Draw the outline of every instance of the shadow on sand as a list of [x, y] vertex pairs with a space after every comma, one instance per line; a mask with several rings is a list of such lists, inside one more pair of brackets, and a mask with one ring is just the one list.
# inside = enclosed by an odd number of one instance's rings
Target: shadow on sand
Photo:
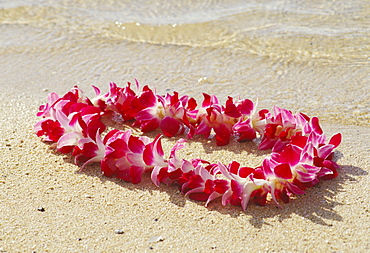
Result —
[[[260, 228], [265, 225], [272, 226], [266, 220], [274, 217], [281, 221], [286, 219], [290, 219], [293, 215], [297, 215], [314, 223], [325, 226], [332, 226], [331, 221], [341, 221], [343, 218], [335, 211], [335, 207], [342, 204], [335, 200], [335, 195], [339, 192], [345, 191], [343, 185], [349, 181], [357, 181], [356, 177], [369, 174], [363, 169], [349, 165], [340, 165], [339, 176], [333, 180], [323, 181], [312, 188], [306, 190], [305, 194], [293, 197], [289, 204], [280, 203], [283, 208], [278, 207], [273, 201], [269, 201], [266, 205], [262, 207], [255, 204], [249, 204], [246, 213], [243, 212], [239, 206], [231, 206], [233, 205], [222, 206], [221, 201], [218, 199], [210, 203], [207, 208], [210, 211], [216, 211], [222, 214], [235, 218], [245, 213], [249, 219], [249, 223], [256, 228]], [[144, 173], [141, 184], [134, 184], [115, 178], [109, 178], [102, 175], [98, 164], [86, 165], [85, 170], [76, 172], [99, 178], [102, 182], [111, 181], [122, 187], [134, 191], [147, 191], [151, 192], [158, 191], [167, 193], [172, 203], [183, 208], [188, 200], [200, 205], [204, 206], [204, 202], [191, 200], [183, 196], [176, 185], [169, 186], [162, 184], [157, 188], [151, 181], [149, 173]], [[238, 145], [231, 145], [220, 147], [215, 146], [212, 139], [211, 143], [207, 142], [201, 141], [205, 153], [211, 153], [216, 150], [223, 149], [229, 152], [234, 153], [240, 152], [240, 147], [234, 148]], [[244, 151], [260, 156], [265, 156], [271, 151], [261, 151], [257, 149], [257, 145], [253, 142], [242, 143]], [[336, 150], [334, 158], [337, 162], [344, 155]], [[74, 163], [74, 159], [71, 155], [64, 158], [65, 162]], [[158, 132], [153, 132], [145, 135], [153, 139]], [[198, 137], [193, 140], [189, 140], [189, 142], [193, 141], [198, 142]], [[180, 138], [171, 138], [171, 141], [175, 141]], [[124, 129], [120, 127], [115, 125], [112, 127]]]

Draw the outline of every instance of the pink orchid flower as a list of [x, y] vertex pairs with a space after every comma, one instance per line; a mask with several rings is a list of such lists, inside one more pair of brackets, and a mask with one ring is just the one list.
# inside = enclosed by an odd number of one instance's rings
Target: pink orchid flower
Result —
[[263, 170], [267, 180], [269, 181], [269, 185], [272, 197], [278, 205], [277, 197], [281, 199], [286, 203], [289, 202], [289, 196], [292, 194], [303, 194], [306, 187], [311, 187], [319, 182], [318, 178], [321, 168], [315, 165], [314, 160], [314, 147], [312, 142], [308, 142], [303, 148], [292, 144], [287, 145], [281, 152], [272, 154], [271, 156], [266, 158], [263, 163]]
[[289, 143], [293, 136], [307, 136], [313, 131], [317, 132], [318, 134], [322, 134], [322, 131], [319, 125], [317, 117], [315, 117], [310, 120], [305, 114], [299, 113], [293, 115], [291, 111], [274, 106], [273, 110], [273, 114], [269, 113], [266, 114], [266, 124], [262, 139], [260, 144], [259, 149], [263, 150], [272, 148], [273, 151], [280, 151]]
[[[92, 99], [92, 103], [103, 111], [115, 111], [121, 115], [124, 121], [132, 120], [136, 117], [137, 112], [145, 108], [145, 104], [141, 104], [136, 102], [138, 96], [135, 91], [131, 89], [131, 84], [132, 83], [128, 82], [126, 87], [122, 88], [118, 87], [115, 83], [110, 83], [110, 88], [107, 94], [101, 95], [100, 89], [94, 86], [93, 87], [96, 93], [96, 97]], [[141, 92], [139, 83], [135, 78], [136, 88], [136, 92], [139, 93]], [[145, 90], [148, 87], [144, 87]]]
[[[167, 185], [173, 183], [180, 176], [182, 172], [180, 169], [183, 164], [184, 160], [180, 160], [177, 156], [175, 152], [185, 147], [184, 146], [185, 140], [181, 139], [172, 147], [169, 158], [166, 162], [163, 157], [164, 155], [162, 147], [159, 142], [153, 142], [153, 155], [145, 156], [151, 158], [147, 163], [155, 166], [151, 174], [151, 178], [154, 184], [158, 186], [161, 183], [167, 181]], [[175, 173], [178, 176], [174, 176]]]
[[34, 131], [35, 131], [37, 136], [42, 137], [43, 141], [46, 141], [57, 142], [64, 133], [64, 130], [58, 121], [48, 118], [46, 118], [36, 123], [34, 127]]
[[100, 120], [100, 110], [93, 106], [86, 106], [81, 109], [80, 112], [73, 112], [67, 116], [61, 111], [57, 111], [55, 116], [60, 125], [64, 129], [64, 133], [57, 142], [57, 148], [60, 152], [65, 153], [71, 152], [74, 146], [78, 145], [79, 140], [89, 137], [95, 140], [97, 131], [99, 134], [104, 131], [106, 127]]
[[[80, 132], [82, 135], [82, 130], [77, 125], [82, 122], [77, 121], [78, 116], [71, 115], [80, 112], [87, 124], [93, 118], [98, 117], [98, 122], [100, 118], [99, 113], [101, 112], [94, 107], [92, 107], [89, 99], [83, 96], [82, 92], [78, 87], [74, 87], [71, 91], [67, 92], [63, 97], [59, 97], [56, 93], [51, 93], [48, 97], [48, 103], [40, 107], [39, 112], [36, 114], [45, 118], [37, 123], [34, 128], [38, 136], [43, 136], [45, 141], [50, 141], [59, 142], [62, 137], [65, 138], [60, 142], [64, 142], [69, 138], [65, 136], [66, 133], [75, 132]], [[102, 124], [95, 124], [95, 120], [89, 128], [85, 127], [87, 131], [95, 137], [95, 129], [101, 127], [103, 132], [106, 127]], [[67, 149], [62, 152], [70, 152], [70, 148]], [[73, 134], [78, 140], [77, 134]], [[72, 146], [78, 143], [71, 141], [73, 142]], [[72, 137], [73, 133], [68, 136]]]
[[228, 103], [229, 106], [226, 106], [229, 115], [225, 114], [225, 107], [220, 105], [217, 97], [213, 95], [211, 96], [207, 94], [203, 93], [204, 99], [202, 104], [202, 108], [198, 112], [197, 119], [197, 125], [193, 131], [193, 135], [197, 135], [202, 134], [207, 138], [210, 136], [212, 129], [215, 133], [216, 143], [219, 146], [227, 145], [233, 132], [232, 127], [236, 121], [234, 116], [239, 117], [240, 114], [232, 103]]
[[50, 112], [50, 108], [52, 108], [52, 107], [56, 101], [58, 101], [60, 97], [59, 96], [59, 95], [54, 92], [53, 92], [48, 95], [48, 101], [46, 104], [42, 105], [39, 107], [39, 111], [36, 115], [40, 117], [46, 118], [50, 118], [51, 117]]
[[[321, 169], [318, 175], [321, 179], [327, 180], [332, 179], [338, 176], [338, 174], [337, 170], [339, 167], [339, 165], [331, 159], [333, 159], [333, 152], [336, 147], [341, 143], [342, 137], [340, 133], [338, 133], [330, 138], [329, 142], [326, 144], [324, 143], [316, 144], [314, 152], [314, 162], [315, 166], [321, 167]], [[315, 135], [315, 133], [312, 133], [311, 137]]]
[[101, 161], [101, 167], [104, 174], [109, 177], [114, 176], [133, 183], [136, 184], [140, 182], [144, 172], [153, 170], [153, 168], [159, 167], [159, 168], [168, 166], [163, 157], [163, 151], [160, 142], [160, 136], [159, 134], [152, 143], [149, 138], [144, 136], [139, 137], [133, 136], [131, 130], [124, 131], [112, 130], [105, 139], [106, 150], [104, 157]]
[[238, 141], [246, 141], [255, 139], [257, 136], [257, 132], [263, 135], [263, 130], [266, 124], [265, 114], [269, 111], [265, 109], [257, 112], [256, 107], [257, 109], [257, 102], [255, 105], [250, 99], [246, 99], [242, 100], [236, 102], [236, 107], [241, 115], [238, 120], [233, 127], [234, 132], [239, 136]]
[[[151, 90], [147, 90], [145, 98], [149, 106], [139, 112], [136, 116], [137, 123], [134, 125], [140, 125], [141, 130], [144, 132], [150, 131], [158, 128], [159, 127], [162, 131], [165, 136], [171, 137], [178, 134], [182, 134], [185, 129], [185, 125], [188, 121], [186, 113], [189, 100], [187, 96], [179, 98], [178, 93], [174, 91], [174, 95], [167, 94], [165, 97], [157, 95]], [[190, 107], [194, 103], [192, 103], [190, 99]], [[138, 101], [142, 101], [142, 98], [139, 98]]]
[[235, 205], [240, 205], [245, 212], [248, 203], [253, 193], [265, 186], [268, 182], [264, 179], [254, 177], [254, 169], [245, 167], [239, 168], [239, 163], [232, 163], [227, 167], [219, 162], [218, 167], [221, 172], [223, 176], [230, 180], [230, 188], [223, 194], [222, 199], [222, 204], [225, 205], [228, 203]]
[[206, 201], [206, 207], [209, 202], [217, 198], [222, 196], [223, 193], [227, 191], [229, 183], [225, 180], [219, 179], [218, 180], [215, 174], [211, 174], [206, 168], [203, 163], [198, 163], [196, 167], [192, 171], [192, 175], [187, 177], [189, 179], [182, 184], [181, 188], [183, 193], [190, 198], [195, 200]]
[[96, 135], [95, 140], [90, 137], [83, 138], [78, 140], [77, 146], [75, 146], [73, 150], [72, 155], [75, 156], [75, 163], [77, 164], [78, 159], [79, 160], [84, 162], [84, 163], [81, 168], [81, 171], [87, 164], [92, 163], [97, 163], [101, 161], [104, 157], [105, 153], [105, 145], [102, 139], [101, 138], [100, 131], [96, 131]]
[[101, 167], [104, 175], [110, 177], [115, 176], [126, 181], [137, 183], [141, 182], [141, 177], [145, 170], [151, 168], [145, 164], [143, 157], [143, 153], [146, 145], [150, 143], [149, 137], [137, 137], [132, 135], [131, 130], [124, 131], [119, 131], [111, 130], [113, 131], [110, 137], [105, 143], [106, 147], [105, 155], [101, 162]]

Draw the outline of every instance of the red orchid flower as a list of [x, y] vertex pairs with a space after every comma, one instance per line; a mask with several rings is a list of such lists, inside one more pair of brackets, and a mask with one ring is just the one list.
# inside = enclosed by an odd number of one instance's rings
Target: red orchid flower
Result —
[[144, 151], [151, 143], [149, 138], [144, 136], [140, 137], [133, 136], [131, 130], [123, 131], [115, 131], [114, 130], [105, 141], [106, 148], [104, 157], [101, 161], [101, 167], [104, 174], [109, 177], [115, 176], [116, 177], [136, 184], [141, 182], [142, 173], [154, 167], [146, 164], [144, 160]]
[[263, 110], [257, 112], [256, 107], [257, 109], [257, 103], [255, 104], [249, 99], [237, 101], [235, 105], [241, 115], [238, 120], [233, 127], [234, 132], [239, 136], [238, 141], [247, 141], [255, 139], [257, 136], [257, 132], [263, 135], [263, 130], [266, 124], [265, 115], [269, 111]]
[[[96, 93], [96, 97], [92, 99], [92, 103], [103, 111], [114, 111], [120, 114], [124, 121], [132, 120], [136, 117], [137, 112], [145, 108], [145, 105], [140, 105], [139, 103], [135, 103], [137, 99], [137, 95], [131, 88], [131, 83], [128, 82], [126, 87], [122, 88], [118, 87], [115, 83], [110, 83], [110, 87], [109, 92], [103, 95], [100, 95], [100, 89], [94, 86], [93, 87]], [[136, 88], [137, 92], [140, 92], [140, 87], [138, 82], [135, 78]]]
[[106, 127], [100, 120], [100, 110], [93, 106], [87, 106], [82, 108], [80, 112], [73, 112], [67, 116], [61, 111], [56, 111], [56, 118], [64, 130], [64, 134], [61, 136], [57, 142], [57, 148], [60, 152], [65, 153], [71, 152], [74, 146], [78, 145], [79, 140], [89, 137], [95, 140], [97, 131], [100, 135], [104, 131]]
[[266, 124], [262, 139], [260, 144], [259, 149], [263, 150], [272, 148], [273, 151], [280, 151], [291, 141], [292, 137], [297, 136], [307, 136], [313, 131], [317, 132], [318, 134], [322, 134], [322, 131], [319, 125], [317, 117], [311, 119], [302, 113], [298, 113], [293, 115], [291, 111], [274, 106], [273, 110], [273, 114], [269, 113], [265, 114], [266, 116]]
[[[233, 132], [232, 127], [235, 123], [235, 118], [224, 113], [226, 108], [220, 105], [216, 96], [211, 96], [204, 93], [204, 100], [202, 104], [202, 108], [198, 111], [198, 123], [194, 131], [194, 135], [198, 135], [203, 134], [207, 139], [210, 135], [212, 130], [215, 132], [216, 144], [219, 146], [227, 145]], [[228, 114], [235, 116], [240, 116], [240, 114], [237, 110], [233, 110], [231, 103], [229, 103], [228, 110]]]
[[105, 153], [105, 145], [102, 140], [99, 131], [96, 131], [96, 136], [94, 140], [90, 137], [83, 138], [78, 140], [77, 146], [75, 146], [73, 150], [72, 155], [75, 156], [75, 163], [77, 164], [78, 159], [79, 160], [84, 162], [84, 163], [81, 168], [81, 171], [87, 164], [92, 163], [97, 163], [101, 161], [104, 157]]
[[[147, 107], [139, 112], [138, 113], [135, 118], [138, 122], [134, 124], [139, 126], [143, 132], [151, 131], [160, 127], [164, 135], [171, 137], [184, 132], [185, 128], [185, 123], [187, 123], [186, 106], [188, 101], [188, 97], [186, 96], [179, 98], [177, 92], [174, 92], [174, 95], [167, 94], [165, 97], [157, 95], [151, 90], [146, 90], [147, 94], [145, 98], [148, 104], [149, 103]], [[142, 98], [139, 98], [138, 101], [142, 101]]]
[[222, 199], [222, 204], [225, 205], [228, 203], [235, 205], [241, 205], [244, 212], [245, 211], [252, 195], [256, 191], [264, 187], [268, 182], [264, 179], [254, 177], [253, 169], [249, 168], [242, 168], [238, 169], [239, 164], [232, 163], [227, 167], [219, 162], [218, 167], [221, 172], [223, 176], [230, 180], [230, 188], [223, 194]]

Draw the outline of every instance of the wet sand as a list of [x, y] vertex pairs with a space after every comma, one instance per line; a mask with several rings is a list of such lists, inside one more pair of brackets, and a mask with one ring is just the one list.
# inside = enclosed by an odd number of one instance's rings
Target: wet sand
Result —
[[[214, 201], [205, 209], [204, 203], [190, 200], [181, 195], [176, 187], [162, 186], [158, 188], [151, 183], [147, 175], [139, 186], [102, 176], [97, 165], [88, 166], [82, 173], [69, 156], [56, 153], [33, 133], [32, 127], [38, 120], [35, 114], [39, 105], [45, 102], [47, 94], [52, 91], [64, 93], [78, 81], [86, 91], [90, 84], [97, 84], [104, 89], [110, 81], [115, 81], [114, 74], [109, 69], [97, 76], [78, 72], [88, 68], [88, 63], [79, 68], [75, 65], [55, 67], [68, 56], [60, 54], [51, 59], [34, 54], [19, 54], [13, 52], [5, 54], [1, 62], [0, 95], [1, 126], [0, 139], [1, 154], [0, 161], [0, 252], [214, 252], [365, 252], [370, 250], [370, 198], [368, 194], [370, 179], [369, 172], [370, 130], [366, 125], [336, 124], [328, 117], [323, 120], [323, 130], [330, 135], [341, 132], [344, 138], [335, 155], [341, 168], [337, 179], [323, 182], [279, 208], [272, 202], [263, 207], [251, 204], [244, 214], [240, 207], [229, 206], [223, 207], [219, 201]], [[213, 142], [208, 143], [195, 138], [183, 153], [190, 157], [202, 157], [213, 162], [237, 160], [246, 165], [257, 165], [263, 158], [251, 144], [238, 145], [234, 143], [222, 149], [213, 149]], [[116, 77], [130, 81], [129, 76], [116, 73]], [[310, 115], [310, 106], [298, 105]], [[346, 82], [348, 90], [356, 87]], [[66, 73], [67, 69], [73, 69], [76, 73]], [[211, 92], [213, 87], [207, 87], [206, 91]], [[304, 90], [306, 86], [302, 85], [297, 88]], [[176, 73], [172, 73], [169, 78], [174, 78]], [[247, 150], [240, 154], [241, 147]], [[364, 80], [363, 87], [369, 87]], [[327, 73], [323, 69], [322, 78]]]

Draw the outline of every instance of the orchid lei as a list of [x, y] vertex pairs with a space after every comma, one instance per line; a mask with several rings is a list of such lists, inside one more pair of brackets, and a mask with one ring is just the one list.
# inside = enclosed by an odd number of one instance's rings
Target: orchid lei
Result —
[[[249, 201], [264, 206], [269, 195], [279, 206], [278, 199], [287, 204], [292, 194], [303, 194], [304, 190], [319, 183], [319, 179], [329, 180], [336, 177], [339, 166], [333, 160], [333, 151], [341, 142], [340, 132], [327, 140], [316, 117], [311, 118], [301, 113], [294, 114], [290, 111], [274, 106], [272, 112], [265, 109], [257, 111], [255, 103], [248, 99], [235, 99], [228, 97], [225, 105], [221, 105], [217, 97], [213, 95], [203, 94], [204, 100], [199, 108], [194, 98], [186, 96], [179, 97], [178, 93], [159, 95], [147, 86], [141, 87], [136, 80], [136, 86], [128, 83], [122, 89], [112, 82], [108, 93], [102, 94], [98, 88], [93, 86], [96, 96], [90, 99], [76, 86], [61, 97], [55, 93], [49, 94], [47, 103], [41, 106], [37, 115], [43, 118], [34, 126], [37, 136], [42, 136], [44, 141], [56, 142], [56, 149], [62, 153], [71, 153], [75, 158], [75, 162], [84, 162], [82, 168], [89, 163], [100, 163], [102, 173], [109, 177], [116, 177], [135, 184], [140, 183], [142, 176], [145, 172], [150, 172], [152, 182], [157, 186], [161, 183], [179, 185], [182, 193], [194, 200], [206, 201], [206, 207], [209, 202], [220, 197], [223, 205], [229, 204], [241, 206], [244, 212]], [[139, 127], [143, 133], [160, 128], [164, 135], [170, 137], [187, 132], [187, 137], [191, 138], [196, 135], [202, 135], [208, 139], [213, 132], [218, 146], [229, 144], [231, 136], [236, 136], [240, 142], [261, 138], [259, 149], [271, 149], [272, 153], [264, 159], [262, 165], [255, 168], [241, 166], [238, 162], [234, 161], [227, 165], [220, 163], [213, 163], [197, 158], [189, 160], [179, 158], [176, 152], [184, 147], [186, 141], [182, 139], [178, 140], [171, 150], [169, 155], [165, 156], [161, 143], [161, 133], [152, 141], [146, 136], [134, 136], [131, 130], [123, 131], [115, 129], [103, 134], [107, 128], [100, 120], [104, 117], [113, 113], [121, 115], [124, 121], [134, 121], [133, 126]]]

